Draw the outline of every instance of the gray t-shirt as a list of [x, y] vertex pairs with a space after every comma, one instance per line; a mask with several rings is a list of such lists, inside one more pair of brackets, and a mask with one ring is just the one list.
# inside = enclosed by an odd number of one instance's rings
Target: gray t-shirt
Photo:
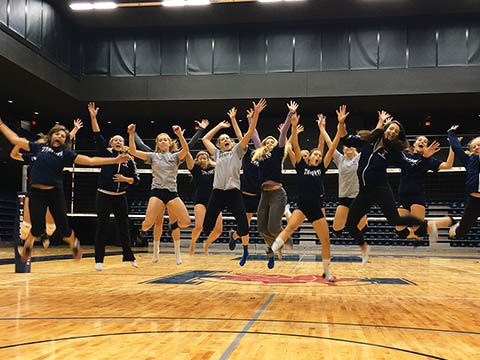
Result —
[[216, 148], [214, 158], [216, 164], [213, 188], [221, 190], [240, 189], [240, 171], [242, 163], [242, 159], [246, 152], [246, 149], [242, 148], [238, 142], [230, 151], [223, 152]]
[[151, 189], [166, 189], [172, 192], [177, 192], [177, 181], [178, 167], [181, 162], [179, 159], [179, 152], [174, 153], [168, 152], [163, 153], [155, 152], [147, 152], [146, 154], [148, 158], [144, 163], [150, 164], [152, 169], [152, 180]]
[[359, 154], [350, 159], [347, 158], [337, 150], [336, 150], [334, 154], [333, 160], [337, 167], [339, 175], [339, 195], [338, 193], [339, 198], [354, 198], [358, 195], [359, 189], [359, 183], [358, 179], [357, 172], [360, 156]]

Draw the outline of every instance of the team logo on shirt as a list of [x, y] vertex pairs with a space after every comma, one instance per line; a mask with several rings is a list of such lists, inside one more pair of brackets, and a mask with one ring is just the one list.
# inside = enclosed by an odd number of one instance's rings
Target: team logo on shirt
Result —
[[41, 149], [41, 152], [46, 153], [50, 153], [57, 156], [58, 157], [63, 157], [63, 150], [57, 152], [51, 148], [47, 146], [43, 146]]
[[313, 170], [307, 168], [305, 169], [304, 170], [304, 175], [309, 176], [313, 176], [317, 177], [322, 175], [322, 173], [321, 169]]
[[210, 169], [212, 170], [204, 171], [206, 170], [201, 170], [201, 175], [214, 175], [215, 171], [215, 169]]

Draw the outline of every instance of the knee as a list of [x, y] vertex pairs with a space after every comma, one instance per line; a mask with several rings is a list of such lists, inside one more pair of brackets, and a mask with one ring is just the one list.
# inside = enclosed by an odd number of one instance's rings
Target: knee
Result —
[[190, 226], [191, 222], [189, 217], [186, 218], [181, 220], [179, 219], [177, 223], [180, 228], [185, 228]]

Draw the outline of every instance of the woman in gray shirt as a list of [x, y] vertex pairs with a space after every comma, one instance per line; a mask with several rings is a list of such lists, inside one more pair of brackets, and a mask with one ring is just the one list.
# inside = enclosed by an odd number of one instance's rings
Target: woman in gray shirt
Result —
[[[129, 140], [129, 148], [132, 155], [142, 160], [151, 165], [152, 171], [152, 179], [151, 192], [147, 207], [145, 218], [142, 223], [141, 230], [142, 234], [148, 231], [155, 223], [158, 217], [163, 216], [166, 207], [171, 215], [175, 215], [177, 222], [173, 223], [171, 227], [174, 244], [177, 266], [182, 263], [180, 252], [180, 237], [179, 228], [187, 228], [190, 224], [190, 218], [185, 205], [178, 195], [176, 182], [178, 171], [178, 167], [189, 151], [188, 145], [183, 136], [182, 129], [175, 124], [172, 129], [179, 139], [182, 149], [178, 152], [176, 142], [172, 140], [168, 134], [164, 133], [157, 134], [156, 141], [155, 152], [145, 152], [136, 150], [135, 137], [136, 124], [131, 124], [128, 126]], [[158, 262], [160, 237], [154, 240], [154, 245], [152, 262]]]
[[212, 192], [208, 203], [203, 226], [204, 232], [209, 235], [214, 228], [217, 217], [225, 207], [229, 210], [236, 219], [238, 228], [237, 233], [241, 237], [244, 248], [244, 258], [248, 257], [248, 222], [240, 188], [240, 171], [242, 163], [242, 159], [246, 152], [248, 143], [253, 135], [258, 119], [260, 113], [267, 105], [265, 100], [261, 99], [258, 103], [253, 103], [254, 112], [247, 132], [237, 145], [227, 134], [222, 134], [218, 137], [217, 142], [218, 149], [212, 142], [212, 138], [221, 129], [229, 128], [231, 124], [226, 121], [221, 122], [206, 134], [202, 140], [205, 147], [214, 158], [216, 165]]

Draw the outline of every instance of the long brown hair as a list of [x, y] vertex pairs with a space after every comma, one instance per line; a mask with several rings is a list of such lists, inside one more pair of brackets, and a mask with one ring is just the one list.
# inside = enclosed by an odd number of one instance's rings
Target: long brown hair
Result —
[[71, 142], [70, 133], [68, 129], [63, 125], [57, 124], [50, 129], [47, 136], [47, 141], [50, 146], [51, 146], [51, 143], [52, 135], [58, 132], [63, 131], [66, 133], [66, 137], [64, 146], [70, 148], [71, 146]]
[[[361, 139], [367, 142], [372, 143], [377, 141], [383, 137], [382, 141], [384, 146], [388, 148], [400, 151], [404, 149], [408, 148], [409, 145], [407, 140], [405, 131], [403, 126], [399, 121], [393, 120], [386, 123], [381, 129], [367, 130], [361, 130], [357, 133]], [[400, 130], [398, 135], [396, 139], [392, 141], [389, 140], [384, 137], [385, 132], [391, 124], [396, 124]]]

